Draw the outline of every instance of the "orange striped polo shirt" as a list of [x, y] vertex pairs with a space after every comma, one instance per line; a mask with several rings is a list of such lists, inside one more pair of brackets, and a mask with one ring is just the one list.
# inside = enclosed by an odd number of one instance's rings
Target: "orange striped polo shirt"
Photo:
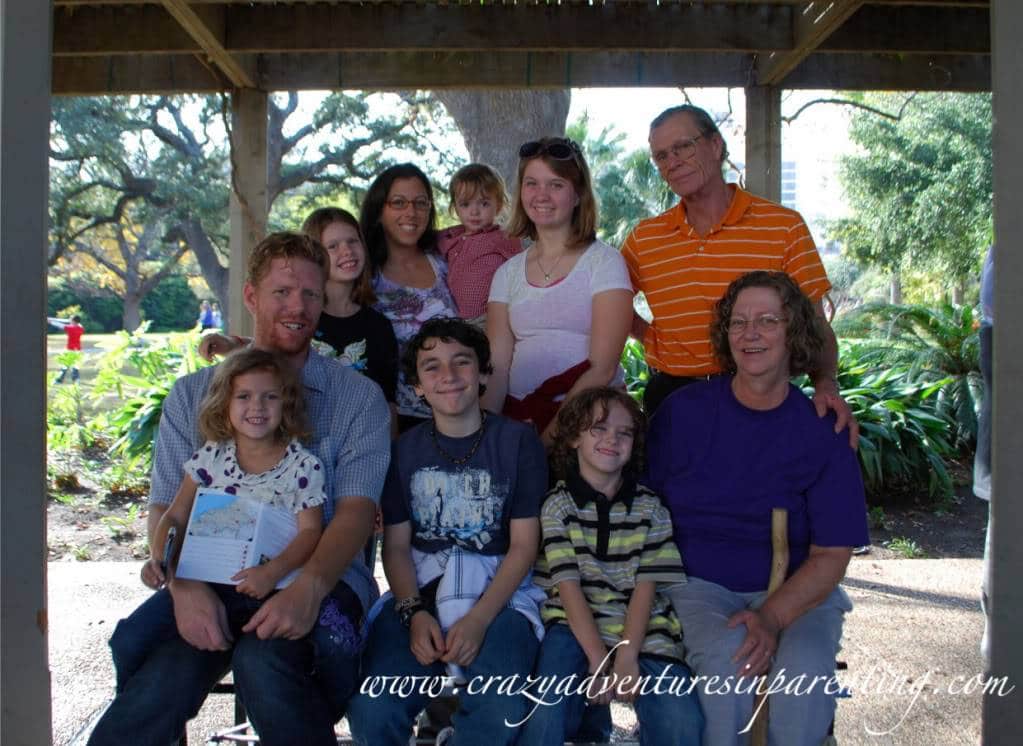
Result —
[[625, 240], [622, 250], [634, 289], [645, 294], [654, 318], [643, 339], [648, 364], [659, 370], [676, 376], [696, 376], [720, 372], [710, 344], [709, 329], [713, 316], [713, 307], [732, 280], [754, 269], [788, 272], [812, 301], [819, 301], [831, 287], [809, 230], [797, 212], [756, 196], [731, 183], [733, 198], [725, 217], [706, 237], [699, 236], [687, 221], [682, 202], [659, 216], [641, 221]]

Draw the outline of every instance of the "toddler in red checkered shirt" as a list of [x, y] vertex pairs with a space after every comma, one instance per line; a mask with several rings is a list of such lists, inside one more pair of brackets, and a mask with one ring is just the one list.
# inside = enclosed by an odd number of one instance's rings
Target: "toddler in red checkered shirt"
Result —
[[497, 221], [509, 202], [502, 179], [490, 166], [474, 163], [461, 168], [452, 178], [449, 189], [450, 209], [460, 220], [461, 224], [441, 232], [438, 237], [438, 249], [448, 264], [448, 286], [461, 317], [485, 329], [486, 306], [492, 278], [498, 267], [511, 257], [521, 252], [523, 248], [520, 239], [508, 237]]

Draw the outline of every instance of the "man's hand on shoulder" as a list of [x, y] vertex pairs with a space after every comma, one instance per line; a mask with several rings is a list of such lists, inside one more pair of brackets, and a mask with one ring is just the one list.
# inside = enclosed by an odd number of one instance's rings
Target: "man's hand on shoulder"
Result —
[[836, 381], [832, 377], [818, 379], [814, 383], [816, 389], [812, 400], [818, 417], [824, 417], [829, 410], [836, 413], [835, 433], [839, 433], [848, 426], [850, 447], [856, 449], [858, 445], [859, 431], [859, 426], [848, 404], [839, 394]]
[[290, 585], [266, 600], [242, 630], [246, 633], [254, 632], [261, 640], [279, 637], [296, 640], [308, 634], [317, 620], [320, 604], [325, 594], [319, 592], [311, 578], [303, 573]]
[[179, 633], [183, 639], [195, 648], [208, 651], [222, 651], [230, 649], [233, 639], [228, 625], [225, 607], [210, 586], [200, 581], [175, 579], [170, 585], [176, 624]]

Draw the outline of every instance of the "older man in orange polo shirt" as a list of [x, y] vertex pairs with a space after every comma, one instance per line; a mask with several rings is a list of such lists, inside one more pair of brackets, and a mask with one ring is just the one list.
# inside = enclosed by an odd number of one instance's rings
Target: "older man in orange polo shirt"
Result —
[[[643, 291], [654, 317], [650, 325], [637, 316], [632, 333], [643, 342], [652, 372], [643, 403], [650, 415], [668, 394], [689, 382], [722, 372], [711, 350], [709, 331], [714, 305], [732, 280], [752, 270], [784, 271], [794, 278], [824, 316], [822, 300], [831, 286], [811, 236], [800, 214], [725, 182], [721, 169], [728, 149], [710, 114], [695, 106], [685, 105], [667, 109], [652, 120], [649, 137], [652, 157], [666, 183], [680, 198], [679, 204], [660, 215], [640, 222], [628, 237], [622, 249], [635, 291]], [[850, 442], [855, 445], [859, 429], [836, 385], [837, 342], [828, 324], [826, 364], [815, 382], [814, 404], [822, 417], [829, 408], [837, 413], [836, 431], [850, 425]]]

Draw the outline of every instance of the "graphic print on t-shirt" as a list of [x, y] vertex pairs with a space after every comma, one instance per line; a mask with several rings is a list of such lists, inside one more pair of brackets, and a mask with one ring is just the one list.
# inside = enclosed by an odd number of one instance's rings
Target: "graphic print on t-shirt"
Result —
[[435, 467], [425, 467], [413, 472], [410, 484], [411, 510], [417, 537], [425, 541], [449, 541], [478, 552], [489, 544], [495, 534], [500, 533], [503, 506], [510, 492], [509, 482], [495, 483], [486, 469], [472, 468], [450, 473]]
[[341, 353], [331, 344], [321, 339], [314, 338], [311, 343], [313, 348], [321, 355], [337, 359], [342, 364], [361, 372], [365, 371], [367, 364], [366, 354], [367, 350], [367, 341], [364, 339], [348, 344]]

